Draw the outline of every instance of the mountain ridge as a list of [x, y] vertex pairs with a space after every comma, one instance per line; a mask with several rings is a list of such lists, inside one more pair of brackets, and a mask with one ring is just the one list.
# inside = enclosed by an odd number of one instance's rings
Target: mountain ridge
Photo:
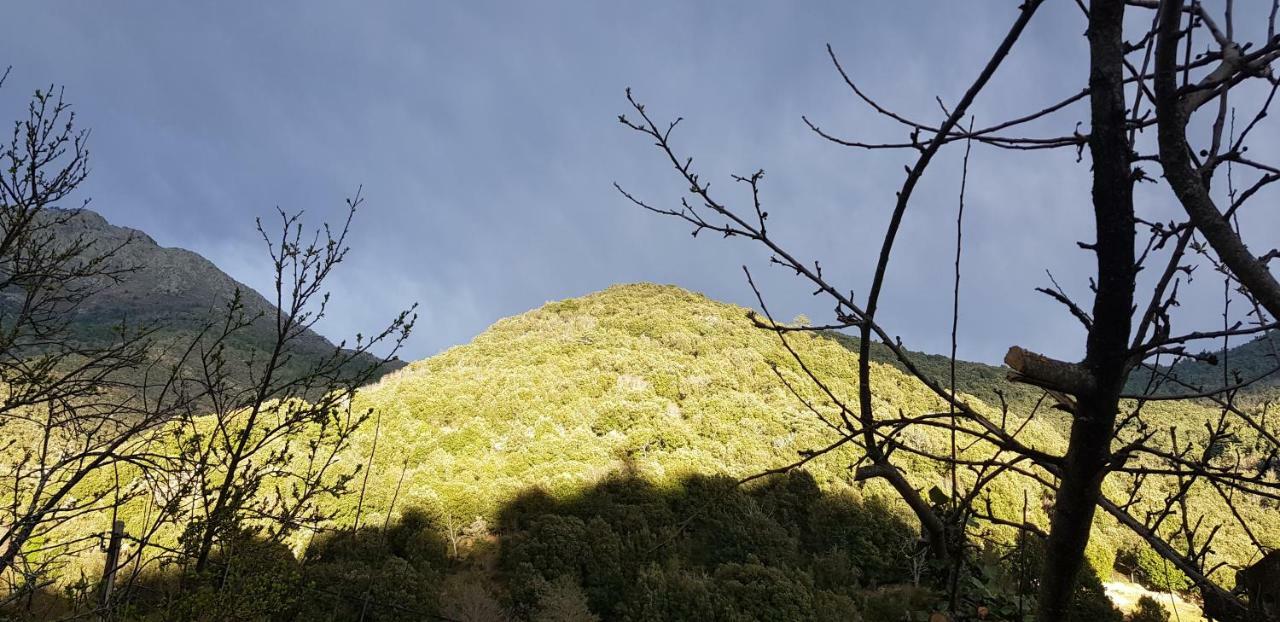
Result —
[[[112, 224], [101, 214], [86, 208], [70, 210], [51, 210], [45, 217], [50, 219], [55, 239], [70, 240], [81, 239], [89, 243], [89, 252], [111, 254], [105, 269], [123, 272], [119, 281], [101, 288], [76, 308], [70, 325], [71, 337], [86, 345], [104, 345], [116, 337], [115, 329], [123, 324], [137, 327], [154, 326], [156, 341], [181, 343], [193, 338], [206, 323], [224, 313], [238, 290], [245, 317], [252, 320], [249, 326], [233, 335], [228, 344], [235, 357], [228, 360], [241, 361], [269, 348], [275, 337], [275, 305], [259, 292], [232, 277], [202, 255], [185, 248], [160, 246], [146, 231]], [[315, 331], [308, 329], [296, 338], [287, 369], [299, 370], [330, 355], [339, 347]], [[381, 360], [365, 353], [355, 363], [362, 366], [373, 366]], [[398, 368], [402, 363], [394, 361], [386, 365], [387, 371]]]
[[[341, 534], [358, 525], [382, 543], [383, 528], [403, 524], [444, 534], [453, 553], [441, 567], [467, 580], [509, 591], [511, 601], [528, 605], [540, 598], [525, 580], [545, 562], [548, 581], [562, 570], [546, 547], [581, 543], [602, 533], [642, 534], [641, 551], [651, 551], [646, 511], [672, 517], [672, 533], [682, 532], [688, 515], [718, 503], [743, 478], [785, 468], [833, 442], [842, 412], [808, 377], [775, 335], [752, 324], [747, 309], [677, 287], [642, 283], [615, 286], [585, 296], [561, 300], [498, 321], [467, 343], [415, 362], [360, 389], [351, 400], [352, 411], [371, 414], [342, 447], [338, 462], [344, 474], [359, 473], [345, 493], [323, 499], [319, 524], [293, 533], [285, 546], [307, 564], [364, 550]], [[909, 511], [885, 481], [855, 477], [862, 456], [855, 439], [806, 464], [797, 478], [767, 479], [761, 486], [798, 486], [826, 499], [848, 501], [851, 507], [873, 507], [893, 524], [914, 524]], [[998, 367], [957, 365], [962, 395], [975, 409], [1019, 432], [1019, 441], [1053, 456], [1064, 452], [1071, 415], [1042, 406], [1034, 416], [1015, 402], [1006, 411], [966, 392], [1013, 389]], [[857, 356], [850, 340], [807, 331], [787, 335], [791, 346], [832, 393], [847, 403], [857, 402]], [[876, 417], [947, 412], [937, 394], [878, 355], [870, 370]], [[948, 470], [934, 458], [950, 451], [946, 434], [915, 426], [901, 431], [901, 443], [922, 452], [898, 451], [892, 459], [913, 488], [948, 491]], [[987, 484], [982, 507], [996, 516], [1018, 517], [1044, 529], [1052, 493], [1037, 482], [1005, 473]], [[1117, 555], [1137, 555], [1147, 545], [1107, 516], [1100, 516], [1086, 552], [1090, 567], [1106, 578], [1117, 565]], [[1191, 441], [1216, 410], [1186, 401], [1155, 401], [1143, 407], [1147, 415]], [[1255, 552], [1249, 535], [1227, 522], [1218, 533], [1211, 561], [1240, 566]], [[606, 540], [602, 552], [569, 547], [570, 569], [611, 562], [634, 571]], [[767, 507], [750, 504], [707, 529], [713, 536], [766, 514]], [[138, 497], [117, 514], [133, 534], [146, 523], [150, 501]], [[1207, 490], [1196, 490], [1187, 504], [1225, 516], [1221, 501]], [[1252, 523], [1265, 524], [1272, 507], [1243, 502], [1234, 509]], [[906, 532], [875, 546], [899, 564], [903, 544], [916, 541]], [[170, 547], [181, 540], [183, 524], [170, 524], [156, 534], [156, 540]], [[111, 516], [86, 516], [79, 532], [102, 532]], [[933, 376], [950, 365], [945, 356], [917, 360]], [[995, 525], [983, 538], [1013, 547], [1015, 538]], [[1102, 486], [1110, 498], [1125, 498], [1124, 482], [1111, 477]], [[989, 448], [970, 444], [957, 450], [961, 458], [984, 459]], [[428, 587], [440, 578], [430, 566], [410, 576]], [[858, 523], [856, 517], [839, 523], [877, 533], [884, 522]], [[309, 542], [334, 534], [333, 549], [310, 551]], [[1269, 529], [1253, 534], [1269, 543], [1280, 543], [1280, 531]], [[279, 494], [283, 480], [264, 483], [262, 495]], [[535, 547], [522, 562], [508, 554], [526, 545]], [[737, 546], [745, 558], [765, 540]], [[298, 447], [312, 440], [305, 433], [287, 440]], [[711, 563], [705, 572], [729, 572], [732, 568]], [[654, 498], [670, 499], [667, 509], [655, 508]], [[964, 487], [974, 475], [966, 470], [958, 473]], [[1228, 584], [1231, 565], [1217, 572]], [[1159, 500], [1144, 500], [1135, 513]]]
[[[117, 267], [134, 266], [140, 268], [117, 285], [105, 289], [79, 309], [73, 327], [77, 339], [104, 340], [121, 321], [165, 323], [164, 335], [178, 338], [224, 308], [237, 288], [241, 293], [247, 316], [260, 318], [238, 342], [237, 349], [245, 354], [270, 338], [269, 320], [276, 308], [265, 296], [221, 270], [215, 263], [195, 252], [178, 246], [164, 247], [143, 230], [113, 224], [105, 217], [92, 209], [56, 210], [74, 215], [60, 225], [59, 236], [85, 236], [99, 248], [119, 248], [113, 261]], [[1276, 367], [1270, 333], [1231, 348], [1225, 357], [1228, 378], [1255, 382], [1241, 391], [1246, 396], [1270, 393], [1280, 384], [1280, 372], [1265, 373]], [[994, 405], [1004, 398], [1025, 406], [1039, 394], [1034, 388], [1005, 381], [1006, 366], [956, 359], [958, 388]], [[1165, 370], [1186, 384], [1208, 388], [1222, 384], [1223, 366], [1188, 359]], [[331, 352], [337, 345], [310, 329], [299, 338], [300, 363]], [[908, 351], [914, 363], [938, 380], [946, 380], [950, 359], [947, 355]], [[905, 372], [905, 366], [881, 343], [872, 346], [872, 358]], [[578, 298], [629, 288], [646, 287], [672, 288], [691, 293], [675, 284], [622, 283]], [[821, 334], [856, 352], [858, 338], [841, 332], [825, 331]], [[1130, 394], [1139, 392], [1151, 376], [1138, 370], [1130, 381]], [[387, 374], [413, 365], [395, 359], [386, 366]], [[490, 328], [524, 315], [519, 314], [497, 320]], [[1165, 396], [1178, 390], [1168, 385], [1160, 390]], [[373, 365], [377, 359], [367, 355], [362, 362]], [[468, 345], [459, 343], [438, 354]], [[564, 301], [548, 301], [540, 309]]]

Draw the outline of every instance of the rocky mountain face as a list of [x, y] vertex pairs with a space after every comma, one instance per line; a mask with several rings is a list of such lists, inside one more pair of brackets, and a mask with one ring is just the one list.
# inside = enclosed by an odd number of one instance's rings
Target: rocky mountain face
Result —
[[[143, 231], [112, 225], [98, 213], [88, 210], [79, 211], [61, 227], [66, 238], [83, 236], [100, 249], [119, 247], [113, 263], [119, 267], [137, 267], [137, 271], [126, 277], [120, 284], [106, 289], [89, 301], [81, 312], [87, 320], [116, 320], [127, 318], [131, 320], [172, 319], [176, 316], [194, 315], [203, 318], [212, 308], [224, 306], [238, 288], [243, 291], [247, 313], [256, 314], [273, 310], [273, 306], [259, 294], [230, 277], [205, 258], [186, 249], [161, 247]], [[321, 336], [312, 334], [308, 339], [323, 340]]]
[[[99, 250], [116, 249], [110, 262], [113, 269], [131, 269], [120, 281], [103, 288], [78, 308], [72, 327], [73, 337], [90, 345], [113, 338], [113, 331], [123, 322], [135, 326], [153, 323], [161, 327], [157, 334], [159, 341], [179, 344], [190, 340], [212, 318], [224, 314], [236, 291], [240, 290], [245, 318], [254, 318], [252, 325], [237, 333], [229, 343], [232, 364], [237, 365], [257, 353], [260, 359], [274, 342], [276, 309], [273, 303], [251, 288], [235, 280], [201, 255], [185, 249], [162, 247], [144, 232], [111, 224], [98, 213], [83, 208], [57, 225], [56, 238], [70, 240], [82, 238]], [[309, 329], [295, 343], [290, 368], [303, 369], [310, 363], [332, 354], [338, 346]], [[372, 365], [378, 361], [372, 356], [363, 356], [358, 363]], [[387, 365], [387, 372], [402, 365]]]

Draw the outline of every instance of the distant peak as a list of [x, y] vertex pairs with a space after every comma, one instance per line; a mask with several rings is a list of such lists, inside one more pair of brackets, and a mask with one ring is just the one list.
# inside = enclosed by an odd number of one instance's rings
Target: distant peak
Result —
[[105, 217], [96, 211], [86, 208], [47, 208], [48, 217], [63, 221], [61, 226], [73, 230], [91, 231], [119, 242], [127, 238], [134, 244], [139, 244], [159, 247], [157, 242], [146, 232], [136, 229], [113, 224]]
[[71, 215], [71, 220], [78, 224], [94, 228], [109, 227], [111, 226], [107, 219], [97, 212], [87, 208], [47, 208], [49, 212], [55, 215]]

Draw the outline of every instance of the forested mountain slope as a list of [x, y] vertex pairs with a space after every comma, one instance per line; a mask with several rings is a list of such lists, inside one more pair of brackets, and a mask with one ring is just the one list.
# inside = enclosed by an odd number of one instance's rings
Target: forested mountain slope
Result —
[[[210, 321], [224, 316], [237, 290], [241, 293], [242, 313], [252, 324], [244, 330], [236, 331], [230, 342], [231, 360], [237, 364], [251, 356], [264, 357], [274, 339], [276, 312], [274, 304], [255, 290], [235, 280], [204, 257], [187, 249], [162, 247], [143, 231], [113, 225], [92, 210], [80, 209], [70, 213], [53, 209], [41, 216], [52, 223], [54, 238], [69, 244], [82, 239], [90, 244], [88, 255], [110, 254], [102, 273], [116, 273], [118, 282], [102, 283], [98, 291], [76, 309], [69, 325], [71, 338], [89, 347], [103, 347], [118, 338], [115, 333], [122, 324], [134, 328], [154, 326], [156, 347], [180, 351]], [[309, 329], [297, 338], [290, 369], [305, 369], [310, 364], [333, 353], [336, 345]], [[0, 314], [14, 311], [6, 308], [21, 298], [0, 297]], [[363, 364], [374, 365], [375, 358], [363, 355]], [[264, 248], [263, 261], [270, 261]], [[398, 368], [398, 362], [387, 369]]]
[[[775, 333], [755, 327], [746, 309], [671, 286], [634, 283], [555, 303], [497, 322], [469, 343], [413, 363], [358, 391], [351, 411], [371, 414], [339, 457], [340, 471], [351, 474], [346, 493], [324, 501], [326, 520], [296, 527], [284, 544], [257, 550], [247, 542], [232, 542], [235, 588], [217, 591], [220, 604], [278, 618], [353, 618], [370, 606], [392, 619], [439, 613], [455, 619], [532, 619], [565, 607], [591, 619], [648, 620], [699, 619], [788, 620], [863, 619], [885, 622], [937, 607], [936, 594], [911, 588], [922, 570], [911, 513], [881, 480], [855, 481], [859, 449], [850, 443], [805, 465], [803, 472], [736, 488], [734, 480], [786, 465], [833, 442], [839, 410], [805, 374]], [[1021, 441], [1051, 454], [1063, 451], [1069, 415], [1043, 404], [1029, 420], [1038, 392], [1008, 383], [997, 367], [963, 362], [957, 370], [962, 392], [977, 409], [1022, 430]], [[972, 532], [987, 564], [975, 577], [983, 606], [1018, 606], [1018, 579], [1037, 558], [1012, 528], [987, 523]], [[1185, 589], [1185, 578], [1169, 572], [1144, 543], [1106, 517], [1100, 517], [1088, 551], [1090, 565], [1104, 577], [1114, 568]], [[845, 337], [818, 332], [791, 333], [790, 345], [836, 397], [856, 400], [856, 354]], [[879, 354], [872, 371], [876, 407], [881, 414], [946, 412], [941, 399]], [[1039, 484], [1012, 475], [996, 478], [981, 501], [982, 510], [1045, 527], [1048, 497]], [[1199, 491], [1187, 499], [1199, 518], [1222, 526], [1211, 554], [1225, 583], [1254, 550], [1215, 495]], [[1146, 406], [1148, 412], [1191, 443], [1215, 410], [1204, 404], [1163, 400]], [[902, 451], [893, 460], [920, 491], [948, 491], [949, 474], [939, 463]], [[941, 430], [916, 427], [903, 431], [903, 444], [945, 456], [950, 440]], [[121, 509], [129, 534], [139, 532], [153, 506], [144, 493]], [[1101, 608], [1085, 615], [1096, 622], [1118, 621], [1094, 580], [1083, 588]], [[151, 536], [158, 547], [180, 547], [184, 525], [168, 523]], [[180, 589], [154, 607], [210, 606]], [[1234, 510], [1259, 524], [1273, 508], [1242, 500]], [[915, 356], [921, 366], [942, 379], [950, 363], [945, 357]], [[103, 532], [111, 516], [84, 517], [77, 530]], [[1124, 500], [1123, 482], [1113, 476], [1103, 487], [1111, 498]], [[288, 480], [263, 484], [261, 496], [287, 494]], [[1158, 502], [1161, 489], [1151, 486], [1134, 513]], [[182, 584], [163, 574], [142, 577], [160, 588]], [[1270, 547], [1280, 544], [1280, 530], [1253, 533]], [[962, 449], [961, 457], [981, 458], [988, 447]], [[493, 612], [491, 617], [465, 617], [459, 611]], [[1002, 415], [996, 396], [1004, 393], [1009, 410]]]
[[[383, 442], [376, 451], [366, 505], [378, 511], [389, 504], [402, 477], [400, 502], [463, 518], [488, 515], [518, 493], [534, 487], [563, 498], [613, 473], [627, 472], [661, 483], [694, 474], [724, 474], [740, 477], [782, 466], [832, 442], [835, 433], [795, 395], [794, 390], [832, 422], [839, 411], [813, 384], [772, 332], [754, 327], [745, 308], [722, 303], [676, 287], [639, 284], [616, 286], [588, 296], [561, 301], [497, 323], [472, 341], [389, 375], [357, 396], [357, 403], [380, 413]], [[850, 404], [856, 403], [856, 355], [848, 338], [820, 333], [793, 333], [789, 338], [796, 351], [834, 393]], [[961, 393], [999, 420], [998, 391], [1006, 396], [1011, 429], [1034, 408], [1040, 391], [1006, 382], [1003, 369], [962, 362], [957, 372]], [[919, 382], [888, 363], [873, 367], [875, 405], [882, 413], [946, 411], [941, 401]], [[858, 458], [856, 447], [847, 446], [806, 466], [823, 488], [881, 494], [879, 483], [854, 483], [850, 467]], [[1054, 454], [1063, 450], [1069, 416], [1043, 403], [1022, 433], [1025, 441]], [[1193, 439], [1213, 411], [1207, 404], [1153, 401], [1144, 408]], [[1024, 488], [1032, 498], [1032, 520], [1043, 521], [1040, 489], [1011, 478], [993, 488], [992, 507], [1008, 516], [1018, 513]], [[946, 485], [942, 466], [910, 455], [900, 455], [897, 461], [920, 490]], [[1124, 532], [1107, 527], [1095, 539], [1095, 564], [1106, 570]], [[911, 443], [943, 455], [949, 442], [943, 433], [914, 429]], [[916, 355], [920, 365], [945, 382], [947, 358]], [[372, 426], [366, 426], [357, 444], [361, 457], [372, 453]], [[1236, 535], [1228, 524], [1218, 551], [1230, 552]]]

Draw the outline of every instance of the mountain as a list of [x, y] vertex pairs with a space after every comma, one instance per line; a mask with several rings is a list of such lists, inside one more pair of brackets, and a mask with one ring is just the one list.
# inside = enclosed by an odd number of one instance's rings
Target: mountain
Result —
[[[840, 411], [810, 380], [773, 333], [754, 327], [747, 310], [672, 286], [635, 283], [561, 301], [498, 322], [469, 343], [413, 363], [359, 392], [355, 403], [379, 414], [382, 443], [374, 449], [375, 426], [365, 426], [352, 447], [352, 460], [372, 461], [364, 511], [376, 515], [390, 507], [399, 489], [401, 501], [457, 517], [493, 516], [508, 501], [533, 488], [561, 499], [614, 473], [628, 473], [651, 481], [674, 482], [693, 474], [741, 477], [794, 462], [805, 452], [830, 444], [833, 433], [817, 415], [836, 421]], [[842, 402], [856, 404], [856, 342], [844, 336], [803, 332], [789, 336], [792, 347]], [[1011, 403], [1009, 425], [1015, 428], [1038, 396], [1028, 388], [1008, 383], [1001, 368], [965, 362], [956, 370], [961, 389], [978, 408], [999, 420], [998, 391]], [[947, 411], [941, 400], [921, 383], [886, 361], [879, 348], [872, 372], [875, 406], [881, 413]], [[886, 493], [879, 482], [854, 483], [850, 469], [860, 453], [849, 445], [808, 465], [807, 469], [825, 489]], [[1024, 427], [1025, 442], [1055, 453], [1064, 450], [1069, 416], [1046, 406]], [[919, 489], [945, 485], [946, 475], [937, 464], [905, 454], [895, 458]], [[1009, 479], [992, 489], [997, 510], [1011, 512], [1021, 507], [1023, 489], [1039, 500], [1039, 489]], [[1202, 406], [1162, 403], [1149, 406], [1172, 424], [1183, 420], [1195, 431]], [[941, 432], [916, 428], [906, 433], [928, 450], [945, 454], [948, 438]], [[946, 378], [947, 358], [925, 356], [916, 358], [936, 377]], [[355, 514], [355, 498], [341, 500], [340, 514]], [[1099, 536], [1099, 555], [1117, 543]], [[802, 395], [817, 413], [796, 398]]]
[[[1204, 352], [1216, 356], [1216, 364], [1200, 360], [1186, 359], [1170, 367], [1162, 368], [1161, 376], [1166, 375], [1175, 380], [1166, 381], [1157, 393], [1168, 395], [1180, 395], [1242, 384], [1248, 385], [1240, 391], [1240, 397], [1258, 399], [1273, 396], [1280, 387], [1280, 362], [1277, 355], [1280, 350], [1280, 334], [1271, 331], [1243, 344], [1232, 346], [1224, 354], [1220, 348]], [[1151, 373], [1136, 372], [1130, 382], [1130, 391], [1141, 391], [1150, 379]]]
[[[815, 386], [773, 333], [754, 327], [745, 309], [672, 286], [634, 283], [555, 303], [498, 322], [472, 341], [388, 375], [356, 396], [356, 403], [375, 412], [381, 421], [360, 431], [348, 456], [369, 468], [367, 491], [338, 500], [338, 521], [348, 520], [360, 509], [373, 525], [414, 508], [451, 525], [497, 525], [498, 538], [525, 543], [527, 526], [509, 517], [550, 510], [589, 523], [594, 512], [613, 512], [583, 498], [628, 496], [609, 483], [622, 476], [684, 499], [691, 478], [710, 476], [742, 477], [786, 465], [832, 441], [833, 431], [821, 420], [838, 421], [839, 409]], [[999, 395], [1009, 404], [1008, 425], [1029, 445], [1057, 455], [1065, 450], [1070, 415], [1045, 406], [1026, 422], [1039, 391], [1007, 382], [1003, 368], [961, 361], [956, 367], [959, 389], [975, 407], [1000, 421]], [[826, 332], [799, 332], [787, 338], [812, 371], [845, 403], [856, 404], [856, 340]], [[884, 503], [910, 524], [911, 518], [881, 481], [856, 482], [851, 474], [860, 452], [851, 444], [805, 465], [806, 472], [824, 493]], [[880, 413], [946, 412], [938, 397], [892, 362], [883, 348], [873, 348], [874, 405]], [[1024, 511], [1033, 523], [1047, 525], [1046, 498], [1039, 486], [1013, 476], [999, 478], [988, 488], [990, 508], [1009, 517]], [[1119, 553], [1147, 550], [1146, 546], [1108, 517], [1100, 516], [1087, 553], [1091, 566], [1106, 577]], [[1144, 406], [1148, 416], [1192, 439], [1214, 413], [1203, 404], [1165, 400]], [[901, 451], [894, 460], [917, 489], [947, 488], [947, 472], [939, 465]], [[1227, 523], [1219, 533], [1215, 549], [1234, 563], [1248, 558], [1249, 536]], [[916, 427], [903, 433], [912, 445], [937, 455], [948, 452], [948, 437], [941, 431]], [[914, 354], [912, 358], [934, 378], [947, 378], [947, 357]], [[1261, 525], [1268, 508], [1240, 502], [1238, 510]], [[1196, 491], [1189, 503], [1205, 508], [1222, 506], [1211, 493]], [[1113, 498], [1124, 498], [1123, 483], [1114, 477], [1104, 487]], [[994, 532], [993, 539], [1012, 537], [1008, 532]], [[1278, 533], [1263, 536], [1278, 543]]]
[[[407, 465], [403, 489], [460, 516], [489, 515], [524, 489], [536, 487], [565, 495], [614, 471], [671, 481], [685, 475], [719, 473], [739, 476], [795, 460], [799, 452], [829, 443], [829, 430], [788, 391], [770, 365], [829, 416], [836, 413], [804, 377], [775, 336], [752, 326], [746, 310], [671, 286], [638, 284], [615, 286], [595, 294], [549, 303], [538, 309], [499, 321], [471, 341], [388, 375], [356, 396], [357, 406], [380, 412], [383, 438], [399, 440], [378, 447], [367, 504], [389, 504], [403, 463]], [[792, 341], [838, 394], [854, 400], [855, 356], [838, 340], [802, 333]], [[874, 376], [881, 405], [941, 405], [928, 390], [891, 367], [877, 365]], [[367, 426], [354, 451], [372, 451], [372, 428]], [[848, 479], [841, 466], [817, 476], [824, 482]], [[831, 462], [852, 461], [845, 451]]]
[[[742, 476], [795, 461], [804, 452], [830, 443], [832, 432], [818, 416], [836, 422], [840, 409], [814, 385], [774, 333], [754, 327], [746, 309], [672, 286], [634, 283], [555, 303], [498, 322], [468, 343], [409, 365], [359, 392], [356, 403], [381, 414], [381, 434], [397, 441], [377, 447], [367, 503], [388, 505], [404, 466], [404, 489], [460, 515], [487, 514], [522, 490], [535, 487], [554, 492], [573, 490], [610, 472], [625, 471], [660, 479], [712, 473]], [[842, 402], [857, 404], [857, 340], [844, 335], [822, 332], [790, 333], [789, 344]], [[1007, 381], [1005, 368], [969, 362], [957, 362], [957, 391], [998, 421], [1002, 396], [1012, 423], [1025, 418], [1040, 397], [1039, 389]], [[874, 403], [881, 413], [947, 411], [942, 401], [878, 346], [873, 348]], [[1023, 431], [1028, 443], [1056, 453], [1065, 449], [1069, 415], [1043, 404]], [[1143, 407], [1164, 423], [1198, 431], [1211, 409], [1195, 402], [1163, 401]], [[821, 485], [850, 485], [848, 466], [858, 454], [851, 446], [809, 467]], [[938, 465], [902, 455], [902, 466], [922, 489], [943, 482]], [[912, 353], [912, 360], [929, 375], [946, 382], [948, 357]], [[910, 432], [933, 451], [943, 451], [948, 441], [941, 432], [919, 429]], [[373, 429], [365, 428], [356, 442], [355, 455], [367, 457], [373, 448]]]
[[[271, 614], [282, 619], [355, 619], [367, 608], [394, 616], [535, 620], [849, 619], [888, 622], [930, 607], [937, 595], [913, 590], [918, 574], [913, 517], [882, 480], [856, 481], [852, 471], [861, 454], [851, 443], [805, 465], [803, 472], [738, 487], [735, 479], [787, 465], [832, 442], [839, 409], [811, 380], [774, 333], [754, 327], [747, 309], [672, 286], [634, 283], [560, 301], [497, 322], [470, 342], [388, 374], [355, 394], [352, 411], [374, 413], [341, 450], [341, 472], [355, 475], [344, 494], [324, 500], [322, 523], [297, 529], [267, 558], [249, 556], [250, 543], [236, 543], [244, 568], [270, 568], [271, 582], [231, 572], [235, 587], [220, 593], [240, 606], [298, 607], [305, 613]], [[1064, 451], [1070, 416], [1048, 407], [1026, 420], [1037, 393], [1006, 382], [1002, 368], [963, 362], [956, 367], [961, 390], [975, 408], [1022, 431], [1022, 442], [1055, 455]], [[803, 331], [789, 336], [791, 348], [841, 401], [856, 402], [856, 342], [842, 335]], [[875, 349], [871, 380], [878, 413], [946, 412], [938, 397]], [[1045, 526], [1048, 499], [1038, 483], [1005, 473], [988, 485], [982, 508]], [[1121, 558], [1151, 561], [1150, 548], [1105, 515], [1099, 515], [1087, 552], [1089, 565], [1105, 578]], [[1162, 400], [1143, 406], [1150, 419], [1178, 429], [1179, 439], [1192, 443], [1215, 411], [1202, 404]], [[949, 473], [936, 463], [900, 449], [893, 459], [914, 487], [947, 490]], [[154, 505], [142, 494], [115, 513], [83, 517], [78, 533], [101, 533], [117, 517], [140, 534]], [[1252, 535], [1223, 520], [1212, 559], [1238, 565], [1250, 559]], [[918, 425], [902, 432], [903, 444], [937, 456], [950, 450], [947, 433]], [[1280, 533], [1266, 517], [1275, 510], [1245, 498], [1233, 509], [1260, 528], [1254, 535], [1270, 545], [1280, 543]], [[1212, 518], [1232, 515], [1211, 490], [1196, 489], [1187, 502]], [[1019, 546], [1015, 531], [994, 526], [979, 535], [997, 553]], [[945, 379], [950, 363], [944, 356], [914, 356], [932, 376]], [[155, 534], [155, 541], [172, 549], [181, 539], [184, 524], [167, 524]], [[1109, 497], [1125, 498], [1119, 475], [1103, 483]], [[1158, 492], [1132, 508], [1140, 515], [1161, 502]], [[288, 480], [264, 483], [259, 494], [280, 494]], [[989, 448], [970, 447], [960, 457], [984, 459]], [[550, 616], [559, 606], [596, 615]], [[309, 446], [305, 432], [288, 440], [295, 448]], [[1000, 415], [999, 395], [1011, 405], [1007, 419]], [[86, 484], [110, 487], [112, 473]], [[472, 616], [476, 608], [513, 614]], [[155, 585], [181, 583], [161, 575]], [[961, 485], [975, 477], [964, 469]]]
[[[117, 248], [107, 265], [107, 269], [132, 269], [118, 282], [104, 288], [77, 308], [71, 328], [72, 338], [91, 346], [105, 343], [113, 338], [114, 330], [123, 322], [136, 326], [154, 323], [161, 327], [156, 334], [159, 341], [182, 344], [190, 340], [210, 318], [225, 310], [237, 290], [241, 291], [245, 317], [256, 319], [250, 326], [234, 335], [229, 344], [232, 362], [244, 360], [253, 353], [266, 351], [274, 341], [275, 306], [260, 294], [227, 274], [201, 255], [185, 249], [160, 246], [144, 232], [111, 224], [99, 214], [87, 209], [78, 209], [68, 218], [54, 217], [56, 240], [83, 239], [99, 252]], [[309, 329], [296, 340], [293, 356], [286, 369], [305, 369], [309, 364], [333, 353], [337, 346]], [[378, 361], [374, 356], [362, 356], [358, 364], [373, 365]]]

